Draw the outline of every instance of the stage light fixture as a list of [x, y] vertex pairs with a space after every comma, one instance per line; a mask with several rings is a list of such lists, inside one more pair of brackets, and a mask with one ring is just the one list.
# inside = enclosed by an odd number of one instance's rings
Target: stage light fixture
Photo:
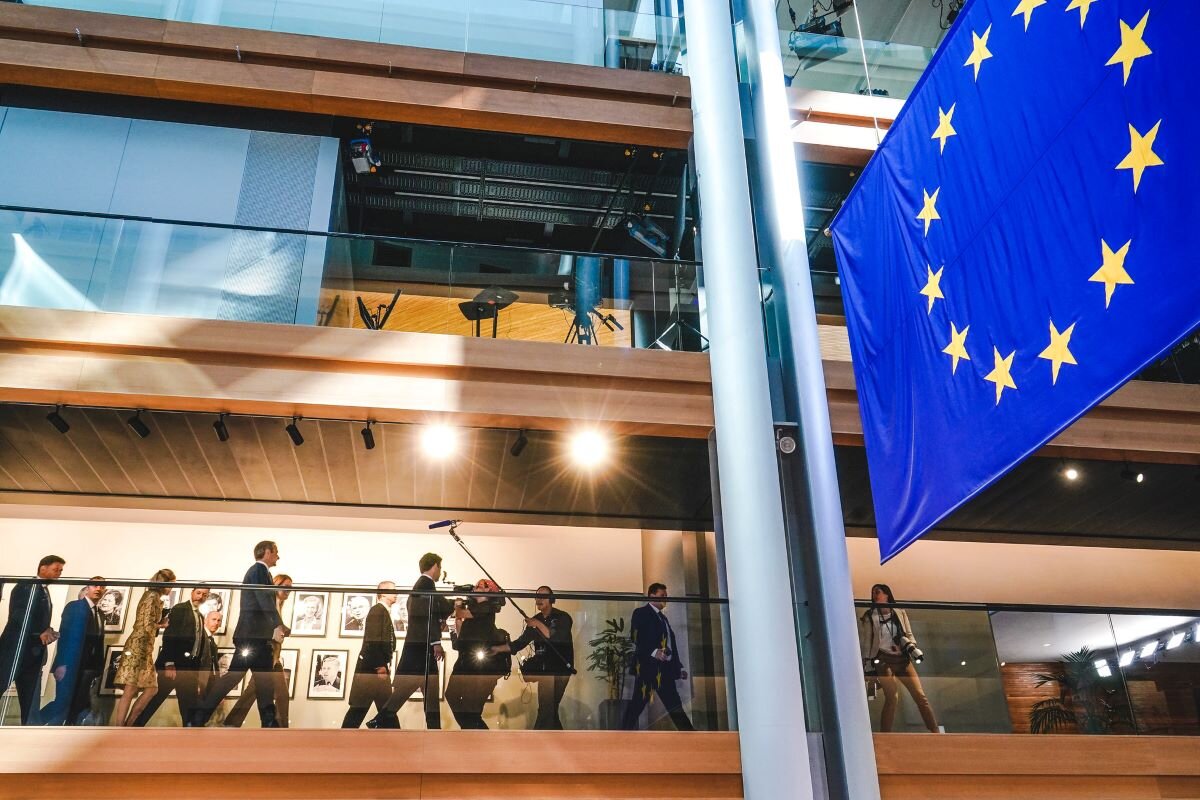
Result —
[[520, 430], [516, 439], [510, 450], [510, 455], [515, 458], [520, 456], [528, 444], [528, 439], [525, 430]]
[[1111, 668], [1107, 659], [1100, 659], [1093, 662], [1098, 675], [1101, 677], [1110, 677], [1112, 674]]
[[597, 467], [607, 460], [609, 453], [609, 442], [600, 432], [591, 429], [579, 430], [572, 435], [569, 444], [569, 452], [572, 459], [578, 466], [589, 469]]
[[138, 409], [135, 414], [126, 420], [127, 425], [140, 437], [144, 439], [150, 436], [151, 432], [149, 428], [141, 418], [142, 410]]
[[1185, 632], [1177, 632], [1172, 634], [1166, 645], [1165, 649], [1169, 650], [1174, 649], [1182, 644], [1185, 638], [1186, 634]]
[[1144, 473], [1140, 472], [1141, 471], [1136, 472], [1131, 468], [1128, 462], [1126, 462], [1122, 470], [1121, 475], [1122, 478], [1129, 481], [1139, 483], [1139, 484], [1144, 482]]
[[1124, 667], [1129, 666], [1132, 662], [1135, 654], [1135, 650], [1128, 650], [1120, 656], [1118, 664], [1119, 667]]
[[432, 424], [424, 427], [421, 433], [421, 442], [423, 450], [428, 457], [439, 459], [446, 459], [458, 450], [458, 431], [453, 427], [443, 424]]
[[300, 418], [294, 416], [289, 424], [284, 427], [293, 444], [298, 447], [304, 443], [304, 439], [299, 429], [297, 424]]
[[221, 413], [213, 424], [214, 430], [219, 441], [224, 442], [229, 441], [230, 435], [225, 421], [226, 413]]
[[365, 450], [373, 450], [377, 444], [372, 430], [373, 420], [368, 420], [360, 432], [363, 439]]
[[60, 405], [46, 415], [46, 419], [62, 434], [66, 434], [70, 429], [70, 424], [61, 415], [62, 406]]
[[1075, 481], [1079, 478], [1080, 474], [1077, 468], [1072, 465], [1069, 465], [1064, 461], [1060, 463], [1059, 472], [1060, 476], [1069, 481]]

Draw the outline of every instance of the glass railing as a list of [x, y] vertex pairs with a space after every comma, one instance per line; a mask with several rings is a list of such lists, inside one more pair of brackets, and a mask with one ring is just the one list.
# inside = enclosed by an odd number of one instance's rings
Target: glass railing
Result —
[[707, 349], [701, 266], [691, 262], [363, 235], [301, 231], [0, 207], [0, 305], [420, 332], [540, 341], [699, 351]]
[[0, 649], [0, 667], [7, 690], [0, 699], [0, 725], [127, 725], [141, 727], [227, 727], [626, 730], [729, 730], [730, 724], [723, 643], [728, 629], [725, 600], [694, 597], [663, 598], [665, 620], [637, 594], [558, 591], [549, 599], [544, 591], [474, 591], [472, 586], [440, 586], [435, 590], [399, 590], [366, 586], [285, 584], [280, 588], [225, 582], [169, 581], [160, 581], [5, 577], [7, 624]]
[[780, 41], [786, 84], [793, 87], [906, 99], [933, 56], [934, 49], [914, 45], [858, 39], [852, 36], [841, 36], [801, 31], [781, 30]]
[[25, 4], [242, 28], [321, 36], [479, 54], [517, 57], [553, 62], [682, 74], [687, 58], [682, 21], [674, 17], [605, 9], [593, 3], [546, 0], [451, 0], [435, 4], [414, 0], [338, 0], [334, 3], [300, 0], [25, 0]]
[[876, 731], [978, 733], [1200, 735], [1200, 611], [1094, 609], [1066, 607], [897, 603], [909, 625], [877, 624], [868, 602], [857, 603], [872, 728]]

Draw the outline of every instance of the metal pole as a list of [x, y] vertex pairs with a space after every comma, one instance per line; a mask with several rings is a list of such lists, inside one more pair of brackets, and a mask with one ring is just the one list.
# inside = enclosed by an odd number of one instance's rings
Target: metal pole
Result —
[[709, 296], [708, 320], [725, 563], [729, 594], [729, 608], [744, 793], [749, 800], [810, 800], [813, 796], [798, 655], [794, 636], [780, 634], [794, 627], [785, 530], [762, 329], [756, 256], [730, 13], [725, 0], [704, 0], [687, 8], [696, 163], [702, 215], [705, 282]]
[[851, 582], [810, 273], [801, 192], [773, 0], [744, 0], [747, 27], [746, 54], [756, 134], [749, 144], [757, 155], [760, 239], [764, 260], [775, 272], [775, 289], [782, 297], [786, 318], [780, 333], [786, 400], [800, 427], [804, 468], [799, 494], [807, 493], [809, 517], [797, 532], [807, 561], [805, 572], [811, 578], [809, 604], [826, 639], [823, 647], [814, 648], [823, 677], [827, 742], [833, 761], [831, 773], [839, 779], [848, 798], [871, 800], [880, 796], [868, 707], [865, 694]]

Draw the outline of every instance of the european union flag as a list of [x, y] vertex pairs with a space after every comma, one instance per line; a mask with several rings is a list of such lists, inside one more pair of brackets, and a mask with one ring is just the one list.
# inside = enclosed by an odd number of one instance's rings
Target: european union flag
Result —
[[1064, 429], [1200, 325], [1200, 113], [1192, 48], [1200, 28], [1198, 0], [972, 0], [960, 16], [831, 227], [841, 276], [882, 556], [887, 560]]

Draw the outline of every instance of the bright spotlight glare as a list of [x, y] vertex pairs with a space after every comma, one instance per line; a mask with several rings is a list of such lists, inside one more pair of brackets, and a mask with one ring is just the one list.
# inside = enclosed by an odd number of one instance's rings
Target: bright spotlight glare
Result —
[[1102, 677], [1111, 677], [1112, 672], [1107, 659], [1095, 660], [1094, 665], [1099, 676]]
[[1146, 658], [1152, 655], [1156, 651], [1158, 644], [1157, 640], [1152, 640], [1144, 646], [1139, 654], [1141, 658]]
[[1166, 648], [1167, 650], [1173, 649], [1181, 645], [1185, 637], [1185, 632], [1177, 632], [1172, 635], [1167, 643]]
[[423, 430], [421, 436], [422, 447], [426, 455], [433, 458], [442, 459], [449, 457], [457, 450], [458, 442], [458, 431], [453, 427], [443, 424], [427, 425]]
[[1077, 469], [1073, 467], [1069, 467], [1065, 472], [1065, 476], [1068, 480], [1073, 481], [1077, 480], [1079, 476], [1079, 473]]
[[1118, 663], [1120, 667], [1124, 667], [1128, 666], [1132, 663], [1135, 653], [1133, 650], [1129, 650], [1121, 655]]
[[475, 651], [475, 660], [478, 662], [482, 662], [486, 660], [487, 656], [487, 652], [482, 648]]
[[601, 434], [594, 430], [582, 430], [575, 433], [570, 440], [569, 450], [572, 460], [581, 467], [592, 468], [598, 466], [607, 459], [609, 448], [608, 440]]

